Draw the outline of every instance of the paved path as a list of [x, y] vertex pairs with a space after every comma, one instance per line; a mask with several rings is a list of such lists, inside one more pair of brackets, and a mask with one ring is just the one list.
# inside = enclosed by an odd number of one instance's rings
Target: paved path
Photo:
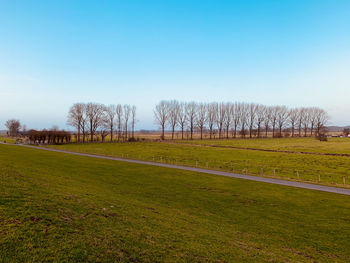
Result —
[[61, 150], [28, 145], [16, 145], [19, 146], [43, 150], [81, 156], [112, 160], [133, 163], [163, 167], [183, 170], [203, 173], [223, 176], [242, 179], [254, 181], [288, 186], [307, 189], [315, 190], [333, 193], [339, 194], [350, 195], [350, 189], [326, 186], [308, 183], [297, 182], [278, 179], [267, 178], [256, 176], [248, 175], [244, 175], [227, 172], [211, 170], [199, 168], [167, 164], [145, 161], [136, 160], [104, 156], [84, 153], [80, 153]]

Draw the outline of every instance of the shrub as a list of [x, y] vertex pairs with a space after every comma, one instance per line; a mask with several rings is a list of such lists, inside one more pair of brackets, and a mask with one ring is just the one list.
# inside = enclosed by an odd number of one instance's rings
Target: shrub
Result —
[[316, 139], [320, 141], [328, 141], [328, 137], [324, 134], [320, 134], [316, 136]]

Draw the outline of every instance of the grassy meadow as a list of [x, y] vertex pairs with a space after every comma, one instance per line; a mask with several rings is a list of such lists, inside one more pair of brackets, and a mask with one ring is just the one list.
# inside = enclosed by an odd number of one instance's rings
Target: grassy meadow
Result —
[[0, 262], [350, 262], [350, 221], [350, 204], [348, 196], [307, 190], [171, 169], [76, 156], [0, 144]]
[[234, 139], [212, 140], [189, 140], [179, 141], [179, 143], [202, 145], [212, 145], [225, 146], [245, 148], [264, 149], [282, 151], [292, 151], [301, 152], [322, 153], [347, 154], [350, 154], [350, 138], [328, 138], [328, 141], [320, 141], [314, 138], [302, 138], [275, 138], [253, 139]]
[[17, 138], [13, 137], [4, 136], [0, 136], [0, 142], [6, 143], [13, 144], [15, 143]]
[[[347, 188], [350, 183], [350, 157], [297, 154], [259, 151], [238, 149], [207, 147], [200, 147], [188, 145], [189, 141], [185, 141], [183, 144], [179, 143], [147, 142], [121, 143], [103, 143], [58, 145], [50, 146], [59, 149], [64, 150], [103, 155], [177, 164], [242, 173], [272, 177], [276, 177], [293, 180], [308, 181], [324, 184], [344, 186], [344, 176]], [[222, 141], [216, 140], [211, 142], [215, 144], [220, 143], [233, 144], [237, 143], [253, 145], [257, 145], [261, 142], [269, 146], [263, 146], [272, 149], [278, 145], [283, 145], [284, 149], [290, 147], [294, 140], [296, 144], [302, 144], [303, 142], [310, 147], [315, 143], [316, 145], [322, 143], [309, 137], [308, 139], [275, 139], [253, 140]], [[346, 140], [342, 143], [339, 143], [337, 147], [341, 148], [341, 144], [345, 150], [348, 145]], [[194, 141], [191, 143], [204, 143], [200, 141]], [[336, 145], [338, 143], [330, 141], [330, 144]]]

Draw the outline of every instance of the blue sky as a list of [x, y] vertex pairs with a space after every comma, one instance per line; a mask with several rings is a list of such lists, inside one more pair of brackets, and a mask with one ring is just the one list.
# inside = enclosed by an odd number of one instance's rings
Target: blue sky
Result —
[[187, 101], [235, 101], [256, 102], [270, 105], [281, 104], [289, 106], [319, 106], [325, 108], [332, 117], [331, 124], [350, 125], [350, 1], [299, 1], [295, 0], [287, 1], [193, 1], [189, 0], [157, 1], [64, 1], [32, 1], [0, 0], [0, 129], [4, 128], [3, 123], [10, 118], [18, 118], [30, 128], [49, 128], [55, 124], [65, 129], [68, 107], [75, 102], [127, 103], [136, 105], [138, 109], [138, 128], [154, 128], [153, 117], [153, 106], [162, 99], [175, 99]]

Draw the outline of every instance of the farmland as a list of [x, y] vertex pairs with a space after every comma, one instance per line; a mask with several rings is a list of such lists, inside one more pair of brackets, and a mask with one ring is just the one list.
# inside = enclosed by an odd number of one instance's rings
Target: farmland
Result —
[[16, 139], [16, 138], [5, 136], [0, 136], [0, 142], [4, 142], [12, 144], [15, 143]]
[[328, 138], [328, 141], [320, 141], [313, 138], [302, 138], [275, 138], [253, 139], [236, 139], [214, 140], [190, 140], [180, 141], [181, 143], [190, 144], [200, 145], [225, 146], [241, 148], [249, 148], [282, 151], [308, 152], [313, 153], [321, 153], [344, 154], [350, 154], [350, 138]]
[[346, 153], [349, 148], [347, 139], [333, 140], [326, 142], [320, 142], [311, 138], [302, 138], [300, 139], [274, 139], [240, 140], [185, 141], [176, 143], [162, 142], [107, 143], [75, 144], [48, 146], [58, 149], [111, 156], [177, 164], [213, 169], [273, 177], [277, 177], [292, 180], [310, 181], [323, 184], [344, 186], [344, 176], [347, 188], [350, 181], [350, 157], [291, 153], [271, 152], [241, 149], [237, 149], [214, 147], [204, 147], [188, 144], [206, 144], [210, 143], [243, 147], [248, 147], [272, 149], [285, 149], [283, 150], [297, 149], [292, 145], [297, 145], [300, 149], [301, 145], [305, 145], [304, 150], [319, 152], [328, 151], [328, 144], [330, 153]]
[[187, 262], [191, 261], [212, 262], [252, 262], [291, 261], [295, 262], [326, 261], [348, 262], [350, 258], [348, 237], [350, 233], [348, 219], [350, 215], [350, 204], [347, 196], [286, 187], [156, 167], [54, 153], [15, 146], [0, 145], [0, 221], [2, 226], [0, 237], [0, 262], [42, 261], [139, 262]]

